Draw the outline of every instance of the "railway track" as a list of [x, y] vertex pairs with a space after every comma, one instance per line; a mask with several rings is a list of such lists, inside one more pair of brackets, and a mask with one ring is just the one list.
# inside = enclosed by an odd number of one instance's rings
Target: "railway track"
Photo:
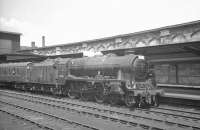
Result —
[[[4, 109], [0, 108], [0, 112], [2, 112], [12, 116], [12, 117], [16, 117], [17, 119], [22, 120], [26, 122], [28, 122], [35, 126], [36, 126], [41, 129], [53, 130], [50, 126], [46, 126], [43, 124], [42, 124], [30, 119], [23, 116], [18, 113], [17, 112], [17, 111], [14, 112], [8, 109], [9, 108]], [[1, 105], [2, 103], [3, 102], [0, 103]]]
[[52, 114], [47, 113], [40, 111], [28, 108], [29, 107], [23, 107], [19, 105], [13, 104], [15, 103], [11, 103], [4, 101], [0, 101], [0, 104], [4, 107], [2, 108], [1, 106], [0, 111], [1, 111], [16, 117], [26, 121], [30, 122], [35, 125], [43, 129], [52, 130], [62, 130], [66, 129], [75, 130], [83, 130], [81, 129], [88, 130], [100, 130], [94, 127], [90, 127], [92, 126], [82, 124], [59, 117]]
[[[85, 126], [88, 128], [102, 130], [119, 130], [123, 129], [125, 130], [129, 130], [133, 129], [133, 126], [129, 124], [127, 124], [123, 122], [116, 122], [115, 120], [111, 120], [105, 117], [101, 118], [98, 118], [98, 115], [92, 115], [92, 113], [88, 113], [79, 111], [75, 111], [71, 109], [62, 109], [61, 107], [54, 105], [56, 104], [47, 105], [47, 104], [35, 101], [27, 101], [17, 98], [17, 96], [13, 97], [12, 98], [8, 96], [6, 98], [5, 94], [3, 97], [1, 94], [1, 98], [0, 101], [5, 103], [8, 104], [23, 108], [23, 109], [36, 111], [40, 113], [43, 113], [54, 116], [60, 120], [69, 119], [73, 122], [75, 122], [79, 125]], [[134, 126], [134, 128], [139, 129], [139, 127]]]
[[[17, 105], [2, 101], [0, 101], [0, 105], [1, 103], [4, 107], [5, 108], [0, 108], [0, 111], [4, 112], [11, 115], [21, 119], [32, 123], [38, 126], [43, 129], [54, 130], [62, 129], [63, 128], [74, 129], [75, 130], [79, 129], [82, 130], [79, 128], [81, 126], [84, 127], [94, 130], [98, 130], [95, 128], [90, 128], [90, 127], [85, 125], [85, 126], [62, 118], [46, 113], [42, 112], [27, 108], [28, 107], [22, 107], [18, 105]], [[73, 124], [73, 128], [72, 126]]]
[[[32, 102], [42, 104], [56, 108], [66, 110], [75, 111], [80, 113], [84, 113], [91, 116], [91, 115], [95, 117], [104, 119], [108, 119], [112, 121], [118, 122], [122, 124], [128, 124], [132, 126], [134, 126], [145, 129], [190, 129], [199, 130], [200, 128], [199, 122], [200, 120], [200, 113], [196, 112], [189, 112], [181, 110], [179, 111], [175, 109], [163, 108], [153, 108], [148, 110], [142, 109], [136, 109], [133, 111], [123, 111], [119, 109], [115, 108], [102, 107], [102, 105], [89, 105], [83, 103], [85, 102], [74, 102], [70, 100], [66, 100], [66, 101], [50, 98], [39, 96], [26, 94], [4, 91], [3, 95], [6, 96], [13, 98], [18, 98], [19, 100], [23, 100], [28, 102]], [[2, 92], [1, 90], [1, 94], [2, 96]]]
[[[191, 119], [199, 119], [200, 117], [200, 111], [196, 111], [196, 112], [193, 110], [180, 108], [181, 107], [177, 108], [168, 106], [161, 107], [163, 106], [159, 107], [155, 107], [150, 109], [145, 109], [137, 108], [133, 110], [137, 112], [138, 113], [144, 111], [146, 113], [151, 113], [151, 112], [155, 114], [168, 114], [168, 116], [179, 116], [187, 118], [188, 116]], [[116, 108], [115, 112], [121, 113], [117, 107], [111, 107], [103, 105], [104, 108], [99, 109], [98, 105], [99, 106], [102, 107], [102, 104], [100, 105], [96, 103], [91, 104], [87, 104], [87, 102], [83, 102], [78, 100], [73, 100], [69, 99], [65, 100], [59, 100], [51, 98], [48, 98], [43, 96], [33, 95], [18, 93], [14, 93], [14, 94], [19, 95], [26, 96], [31, 98], [35, 98], [52, 102], [56, 102], [69, 105], [91, 109], [97, 109], [99, 111], [103, 110], [102, 111], [106, 112], [106, 110], [111, 111], [112, 114], [114, 112], [109, 109], [113, 109]], [[127, 113], [133, 113], [133, 111], [130, 111], [126, 109], [121, 109], [122, 113], [126, 110]], [[11, 92], [6, 92], [9, 93]], [[11, 93], [13, 94], [12, 92]]]

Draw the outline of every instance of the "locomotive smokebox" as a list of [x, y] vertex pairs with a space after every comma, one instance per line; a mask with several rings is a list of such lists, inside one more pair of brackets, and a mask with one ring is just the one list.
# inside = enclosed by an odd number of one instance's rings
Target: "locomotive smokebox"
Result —
[[140, 59], [138, 58], [134, 60], [132, 64], [132, 70], [134, 71], [135, 75], [135, 79], [138, 80], [145, 80], [148, 72], [148, 66], [147, 62], [143, 59]]

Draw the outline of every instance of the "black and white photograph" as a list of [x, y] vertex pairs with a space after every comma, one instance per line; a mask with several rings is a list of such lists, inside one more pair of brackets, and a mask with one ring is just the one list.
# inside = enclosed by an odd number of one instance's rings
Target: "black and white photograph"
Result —
[[0, 130], [200, 130], [200, 5], [200, 0], [0, 0]]

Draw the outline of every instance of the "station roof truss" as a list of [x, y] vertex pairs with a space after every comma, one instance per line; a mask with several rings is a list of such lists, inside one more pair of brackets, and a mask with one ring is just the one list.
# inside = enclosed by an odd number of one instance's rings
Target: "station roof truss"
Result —
[[128, 37], [138, 35], [144, 35], [142, 34], [147, 33], [159, 31], [167, 29], [178, 28], [187, 26], [191, 26], [195, 24], [199, 24], [200, 22], [200, 20], [196, 20], [198, 21], [195, 21], [184, 23], [173, 25], [166, 26], [154, 29], [152, 29], [141, 31], [135, 32], [133, 33], [123, 34], [107, 37], [106, 37], [95, 39], [82, 41], [69, 43], [61, 44], [60, 44], [49, 46], [42, 47], [38, 48], [33, 48], [21, 50], [19, 52], [29, 51], [36, 50], [45, 50], [52, 49], [58, 47], [66, 47], [78, 45], [85, 43], [90, 44], [94, 44], [92, 43], [99, 42], [109, 40], [115, 39], [117, 38]]

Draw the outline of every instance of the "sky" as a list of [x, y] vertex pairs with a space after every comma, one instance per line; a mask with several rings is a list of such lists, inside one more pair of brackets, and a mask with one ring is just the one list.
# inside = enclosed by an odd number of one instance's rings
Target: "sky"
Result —
[[41, 47], [42, 43], [42, 36], [44, 35], [46, 39], [46, 46], [69, 43], [102, 38], [117, 35], [130, 33], [172, 25], [199, 20], [200, 20], [200, 0], [0, 0], [0, 30], [16, 32], [22, 33], [21, 40], [21, 46], [30, 46], [32, 41], [35, 41], [37, 46]]

